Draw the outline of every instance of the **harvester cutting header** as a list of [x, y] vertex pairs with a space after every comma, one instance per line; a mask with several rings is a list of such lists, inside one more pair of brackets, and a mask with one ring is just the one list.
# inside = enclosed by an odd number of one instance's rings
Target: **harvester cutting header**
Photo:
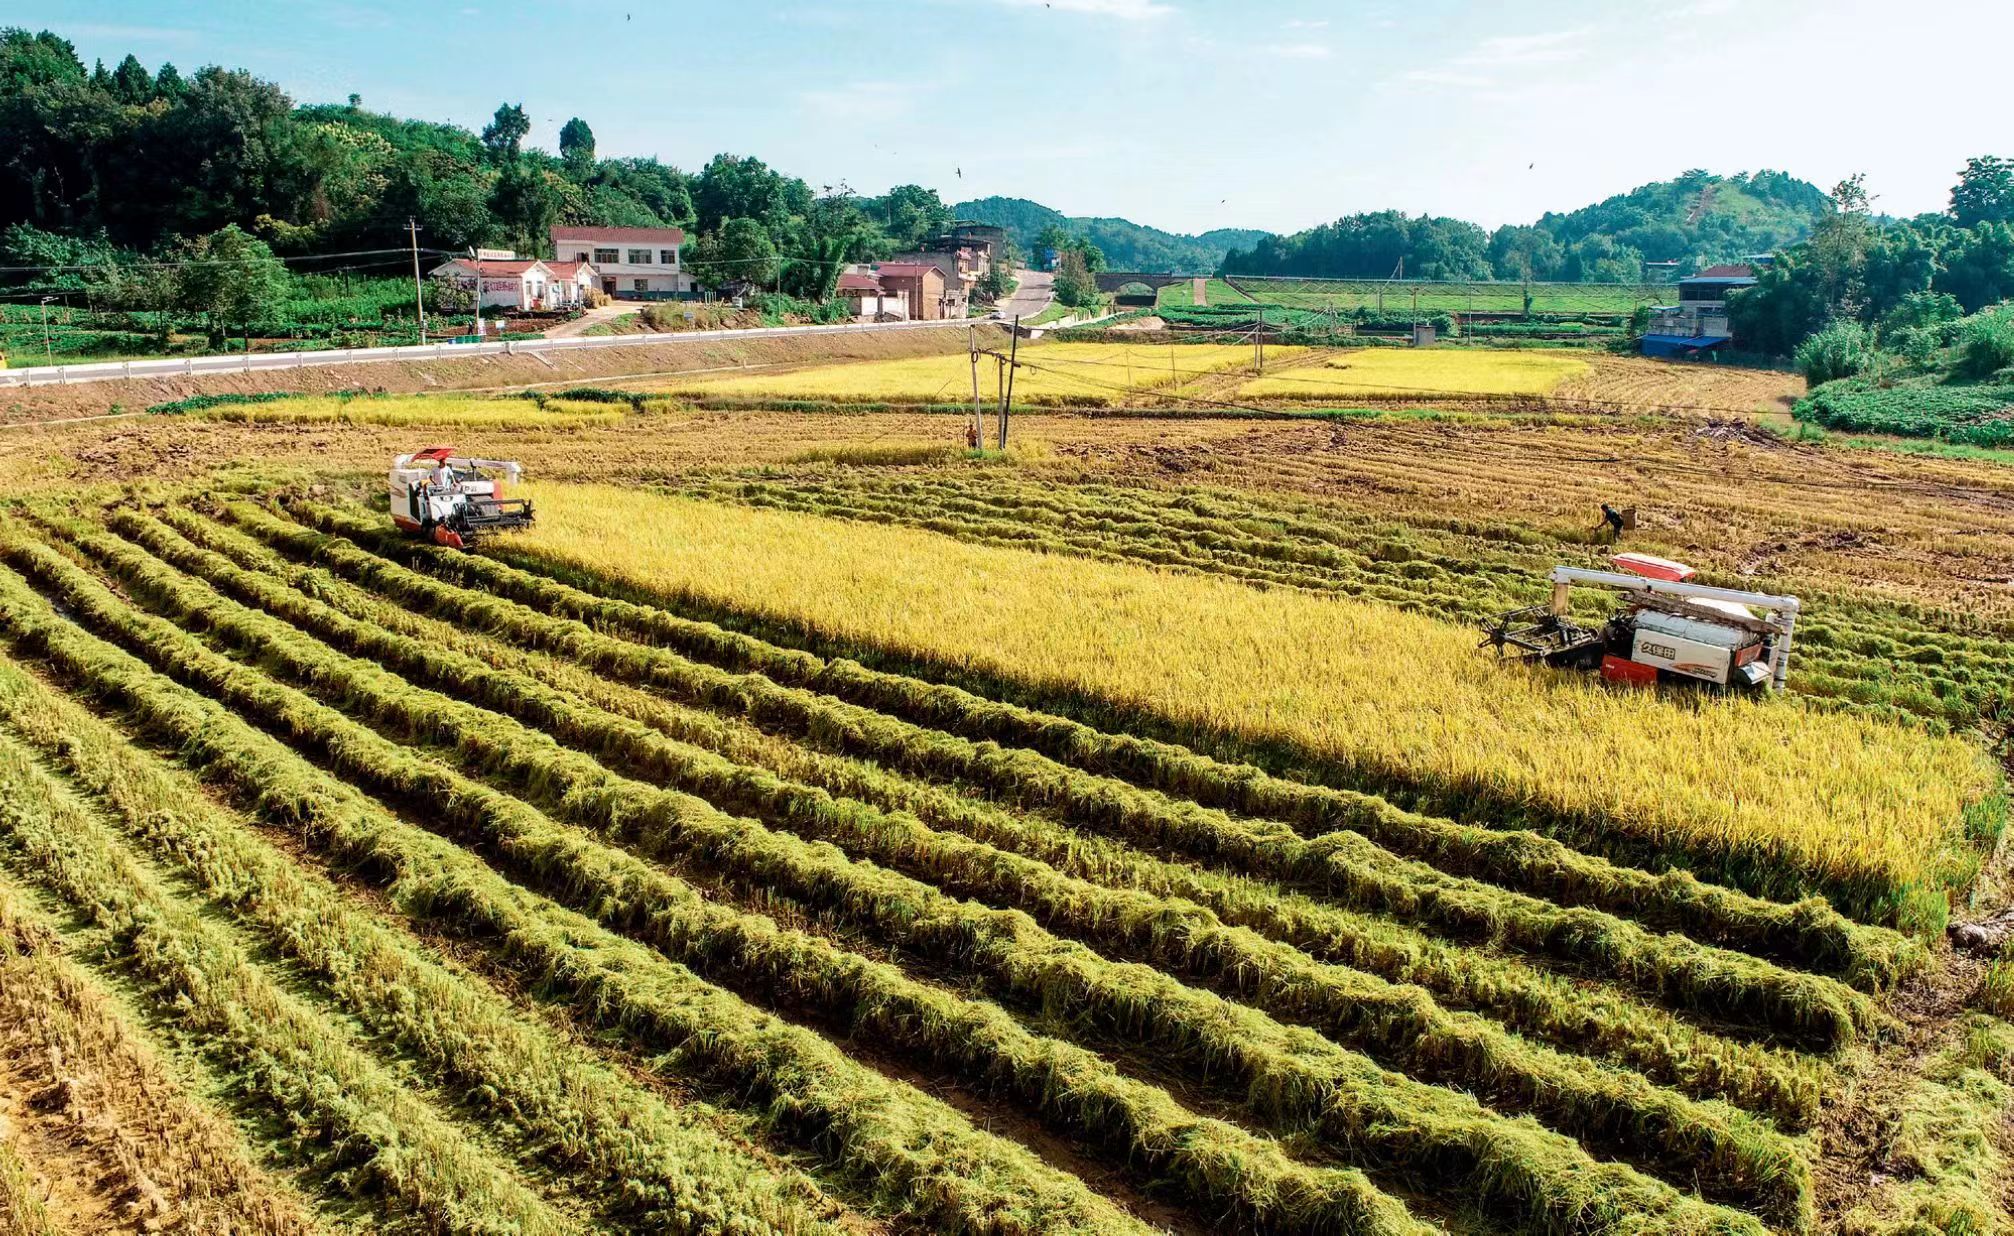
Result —
[[396, 527], [453, 548], [468, 548], [485, 535], [528, 528], [535, 518], [531, 501], [505, 498], [505, 483], [516, 484], [523, 473], [519, 462], [487, 460], [456, 455], [452, 447], [431, 447], [395, 458], [389, 474], [389, 511]]
[[[1508, 612], [1487, 624], [1483, 647], [1562, 668], [1599, 669], [1604, 678], [1641, 685], [1672, 678], [1732, 688], [1775, 690], [1784, 686], [1799, 603], [1798, 598], [1691, 584], [1694, 570], [1685, 564], [1644, 554], [1622, 553], [1610, 559], [1616, 573], [1559, 565], [1551, 571], [1552, 595], [1548, 603]], [[1578, 584], [1624, 593], [1624, 604], [1600, 627], [1585, 627], [1569, 617], [1571, 589]]]

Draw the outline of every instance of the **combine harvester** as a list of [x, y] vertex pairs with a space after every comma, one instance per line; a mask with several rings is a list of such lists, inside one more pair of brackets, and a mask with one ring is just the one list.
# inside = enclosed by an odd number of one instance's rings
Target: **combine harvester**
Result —
[[[1488, 633], [1477, 647], [1493, 646], [1499, 653], [1563, 668], [1597, 669], [1608, 680], [1640, 685], [1675, 680], [1734, 689], [1780, 690], [1786, 679], [1793, 631], [1800, 604], [1797, 598], [1690, 584], [1693, 567], [1645, 554], [1622, 552], [1611, 559], [1615, 573], [1560, 565], [1551, 571], [1552, 597], [1548, 603], [1507, 612], [1484, 626]], [[1576, 584], [1623, 593], [1624, 603], [1601, 627], [1584, 627], [1569, 617], [1570, 592]]]
[[452, 548], [465, 549], [492, 533], [521, 530], [533, 524], [534, 512], [530, 500], [504, 498], [504, 483], [516, 484], [522, 475], [521, 463], [456, 456], [452, 447], [432, 447], [395, 458], [389, 474], [389, 510], [395, 527]]

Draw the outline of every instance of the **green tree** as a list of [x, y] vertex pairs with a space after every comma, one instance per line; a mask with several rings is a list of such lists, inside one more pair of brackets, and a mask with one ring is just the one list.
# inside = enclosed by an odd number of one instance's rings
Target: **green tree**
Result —
[[881, 226], [896, 250], [918, 249], [931, 238], [946, 231], [953, 221], [953, 213], [935, 190], [912, 184], [893, 186], [881, 198], [867, 199], [862, 212]]
[[538, 254], [548, 246], [551, 227], [558, 221], [561, 203], [559, 187], [545, 171], [524, 158], [505, 163], [490, 193], [488, 206], [495, 225], [512, 249], [525, 254]]
[[515, 162], [521, 155], [523, 141], [530, 131], [530, 122], [521, 104], [503, 104], [496, 109], [491, 122], [482, 132], [481, 141], [492, 162], [501, 163]]
[[690, 261], [696, 280], [715, 291], [740, 282], [767, 288], [775, 280], [778, 266], [778, 252], [766, 229], [755, 219], [735, 218], [724, 221], [719, 228], [704, 234], [695, 242]]
[[230, 223], [215, 232], [182, 243], [173, 254], [176, 272], [175, 299], [180, 308], [204, 314], [213, 343], [220, 343], [229, 328], [243, 329], [263, 317], [271, 316], [286, 296], [289, 288], [289, 273], [265, 243]]
[[1073, 308], [1086, 308], [1096, 305], [1100, 300], [1094, 276], [1087, 264], [1081, 248], [1071, 247], [1059, 252], [1053, 277], [1052, 292], [1060, 303]]
[[1940, 255], [1943, 268], [1935, 278], [1935, 287], [1954, 296], [1968, 312], [1977, 312], [2005, 300], [2014, 299], [2014, 223], [1986, 221], [1968, 229], [1958, 229]]
[[584, 179], [593, 172], [596, 162], [596, 144], [593, 132], [587, 123], [579, 117], [572, 117], [562, 128], [559, 135], [559, 148], [561, 159], [567, 166], [569, 173], [577, 179]]
[[2014, 223], [2014, 160], [1991, 156], [1968, 159], [1957, 184], [1950, 193], [1950, 214], [1961, 227], [1971, 227], [1987, 222]]
[[113, 92], [119, 101], [130, 106], [143, 106], [154, 99], [155, 87], [153, 77], [134, 55], [128, 54], [119, 64], [112, 74]]
[[1866, 258], [1874, 231], [1863, 173], [1857, 173], [1840, 182], [1831, 193], [1837, 210], [1817, 225], [1807, 245], [1808, 264], [1819, 298], [1827, 305], [1832, 316], [1855, 318], [1866, 306]]

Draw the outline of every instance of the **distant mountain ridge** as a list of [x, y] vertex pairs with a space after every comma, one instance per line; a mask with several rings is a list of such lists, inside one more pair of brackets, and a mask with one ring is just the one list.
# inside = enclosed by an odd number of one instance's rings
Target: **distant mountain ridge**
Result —
[[1383, 211], [1355, 214], [1286, 236], [1268, 235], [1227, 255], [1221, 269], [1232, 274], [1343, 278], [1385, 278], [1401, 266], [1412, 277], [1451, 280], [1541, 280], [1631, 282], [1648, 277], [1647, 263], [1675, 262], [1681, 274], [1801, 242], [1834, 207], [1830, 197], [1815, 185], [1775, 170], [1720, 176], [1696, 168], [1670, 180], [1653, 182], [1569, 212], [1548, 212], [1532, 225], [1507, 224], [1492, 231], [1460, 219]]
[[1024, 254], [1032, 254], [1036, 237], [1048, 226], [1059, 226], [1088, 237], [1105, 254], [1110, 268], [1154, 273], [1215, 271], [1231, 249], [1249, 247], [1271, 234], [1259, 229], [1220, 228], [1197, 235], [1176, 234], [1115, 217], [1072, 217], [1030, 200], [995, 196], [955, 204], [953, 210], [958, 218], [1004, 227]]

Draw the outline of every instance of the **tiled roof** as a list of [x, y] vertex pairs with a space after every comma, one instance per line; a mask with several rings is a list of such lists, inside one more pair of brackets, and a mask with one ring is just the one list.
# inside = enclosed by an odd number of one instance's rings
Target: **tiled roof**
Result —
[[894, 275], [900, 277], [911, 277], [930, 272], [942, 273], [939, 267], [932, 263], [910, 262], [881, 263], [877, 268], [877, 272], [882, 275]]
[[848, 273], [840, 275], [837, 286], [839, 290], [879, 291], [880, 285], [875, 276], [867, 274]]
[[1720, 279], [1751, 278], [1754, 274], [1753, 268], [1747, 265], [1737, 264], [1722, 264], [1709, 267], [1689, 277], [1695, 279]]
[[667, 244], [674, 246], [682, 245], [685, 233], [679, 228], [566, 227], [556, 226], [551, 229], [551, 238], [555, 243], [564, 242], [643, 242]]

